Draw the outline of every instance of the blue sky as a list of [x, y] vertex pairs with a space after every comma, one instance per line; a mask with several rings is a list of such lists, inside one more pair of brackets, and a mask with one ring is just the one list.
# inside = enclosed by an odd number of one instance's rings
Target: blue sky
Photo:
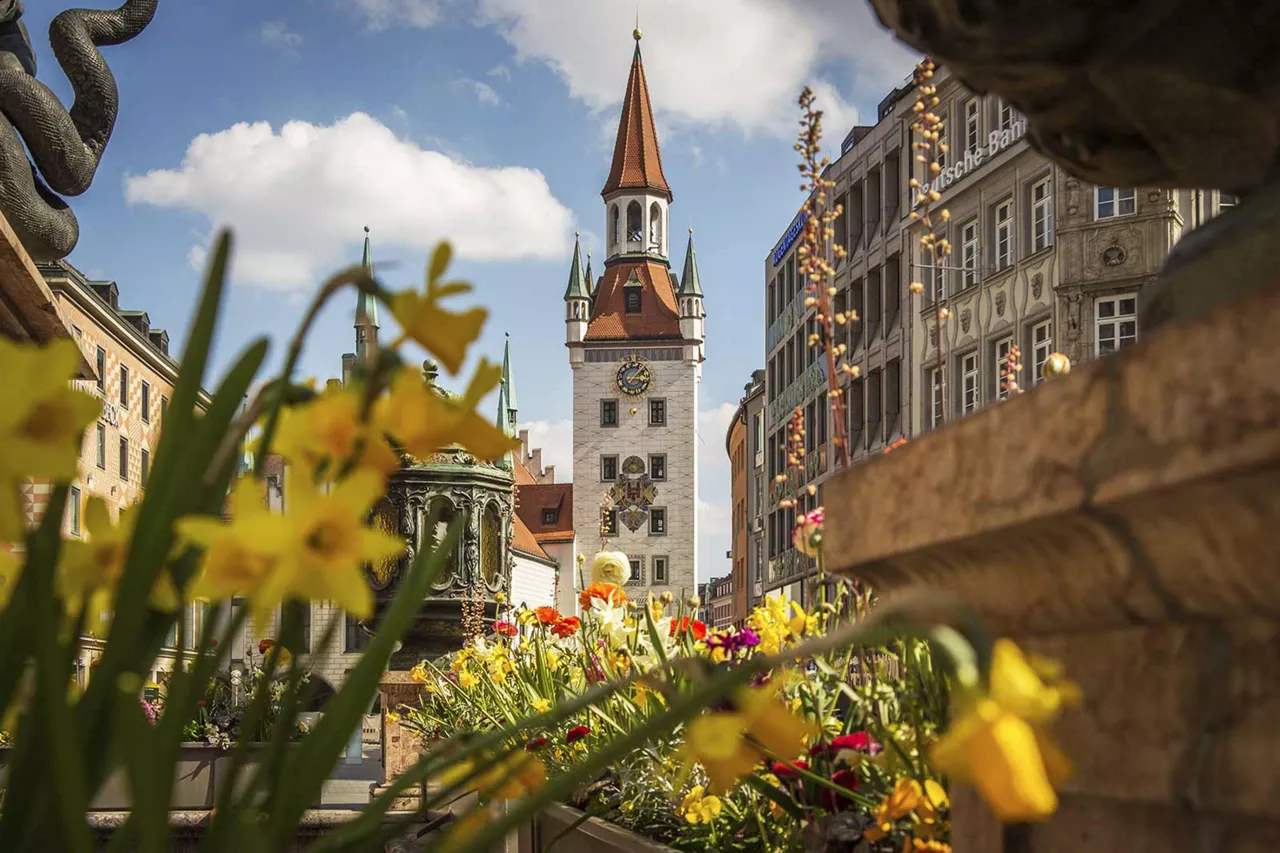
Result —
[[[455, 273], [471, 280], [492, 317], [477, 352], [500, 359], [503, 333], [512, 334], [520, 414], [562, 479], [568, 470], [571, 376], [563, 343], [563, 295], [575, 229], [590, 250], [604, 227], [601, 197], [633, 44], [634, 0], [221, 0], [215, 3], [162, 0], [153, 25], [133, 42], [104, 51], [122, 90], [119, 122], [92, 189], [72, 202], [83, 230], [70, 261], [88, 274], [119, 282], [122, 307], [147, 310], [153, 325], [167, 328], [179, 352], [200, 278], [199, 263], [215, 227], [233, 226], [238, 249], [216, 354], [218, 373], [248, 341], [265, 334], [273, 341], [273, 366], [322, 276], [358, 259], [364, 226], [370, 226], [380, 275], [393, 288], [419, 284], [430, 245], [449, 237], [458, 251]], [[763, 260], [800, 203], [794, 150], [795, 99], [804, 84], [814, 85], [828, 114], [827, 143], [834, 148], [860, 115], [873, 124], [875, 104], [910, 72], [913, 57], [882, 32], [863, 3], [843, 0], [640, 0], [642, 45], [668, 182], [673, 186], [672, 228], [694, 227], [707, 313], [707, 352], [701, 403], [701, 577], [727, 572], [729, 469], [724, 450], [725, 428], [752, 370], [763, 366]], [[323, 313], [304, 355], [303, 376], [338, 376], [341, 354], [352, 349], [351, 296]], [[47, 47], [47, 22], [64, 4], [29, 4], [26, 19], [38, 52], [40, 78], [69, 105], [70, 88]], [[683, 238], [672, 263], [683, 262]]]

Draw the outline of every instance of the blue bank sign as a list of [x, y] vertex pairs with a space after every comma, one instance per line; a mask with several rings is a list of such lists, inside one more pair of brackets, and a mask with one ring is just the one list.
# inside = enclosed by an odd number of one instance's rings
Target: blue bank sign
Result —
[[801, 211], [778, 243], [772, 253], [772, 265], [776, 267], [799, 236], [802, 231], [807, 215], [806, 211]]

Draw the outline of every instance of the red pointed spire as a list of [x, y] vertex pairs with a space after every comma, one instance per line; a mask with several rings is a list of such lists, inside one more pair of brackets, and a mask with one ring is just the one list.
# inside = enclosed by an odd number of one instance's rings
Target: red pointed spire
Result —
[[672, 195], [663, 173], [661, 158], [639, 45], [639, 28], [636, 32], [636, 48], [624, 98], [611, 169], [601, 195], [606, 196], [620, 189], [642, 189], [664, 194], [670, 202]]

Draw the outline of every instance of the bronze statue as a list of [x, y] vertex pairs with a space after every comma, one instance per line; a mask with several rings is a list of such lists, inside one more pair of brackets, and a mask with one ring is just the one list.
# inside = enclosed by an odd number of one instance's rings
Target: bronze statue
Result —
[[[49, 33], [52, 51], [72, 85], [76, 98], [69, 112], [46, 86], [36, 79], [36, 60], [29, 36], [21, 17], [24, 12], [21, 0], [0, 0], [0, 208], [29, 254], [37, 261], [58, 260], [71, 252], [79, 237], [79, 226], [75, 216], [60, 195], [75, 196], [88, 190], [115, 124], [118, 108], [117, 84], [97, 47], [127, 42], [145, 29], [154, 16], [158, 0], [128, 0], [115, 10], [71, 9], [58, 14], [50, 24]], [[29, 149], [34, 165], [26, 158]]]

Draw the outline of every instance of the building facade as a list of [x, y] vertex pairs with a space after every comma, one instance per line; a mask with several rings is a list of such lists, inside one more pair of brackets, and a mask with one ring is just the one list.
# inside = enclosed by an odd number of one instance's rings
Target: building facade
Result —
[[[836, 183], [831, 196], [844, 210], [834, 224], [834, 240], [846, 248], [846, 257], [836, 261], [834, 310], [858, 315], [836, 339], [848, 346], [847, 362], [858, 369], [855, 377], [842, 376], [852, 465], [880, 454], [890, 445], [1009, 396], [1000, 376], [1015, 344], [1022, 355], [1018, 383], [1024, 391], [1041, 382], [1049, 353], [1062, 351], [1075, 363], [1112, 352], [1138, 338], [1136, 299], [1180, 237], [1235, 200], [1218, 192], [1094, 187], [1067, 175], [1030, 147], [1024, 118], [997, 97], [973, 94], [941, 67], [934, 76], [947, 147], [936, 179], [913, 157], [914, 88], [909, 82], [889, 93], [879, 106], [876, 125], [853, 127], [824, 175]], [[765, 258], [766, 445], [767, 489], [764, 589], [782, 589], [802, 601], [812, 564], [794, 549], [790, 540], [797, 513], [822, 504], [822, 486], [837, 464], [827, 399], [826, 361], [806, 343], [815, 323], [795, 267], [803, 210]], [[913, 178], [942, 194], [932, 210], [948, 209], [949, 221], [934, 217], [935, 232], [951, 241], [952, 253], [937, 263], [920, 248], [924, 225], [910, 216], [917, 207]], [[788, 418], [798, 406], [806, 415], [804, 471], [789, 470], [785, 448]], [[798, 495], [797, 509], [779, 509], [779, 501]], [[912, 281], [924, 285], [921, 295], [911, 293]]]
[[724, 629], [734, 626], [739, 620], [735, 599], [735, 587], [732, 574], [710, 579], [706, 584], [706, 598], [703, 606], [704, 620], [712, 629]]
[[694, 592], [696, 573], [697, 418], [699, 382], [704, 355], [703, 302], [691, 230], [681, 278], [671, 271], [668, 208], [674, 197], [664, 175], [641, 56], [638, 31], [610, 172], [602, 191], [605, 217], [606, 257], [603, 273], [594, 280], [576, 244], [566, 291], [566, 343], [573, 375], [573, 448], [574, 458], [573, 521], [579, 547], [588, 555], [606, 545], [629, 556], [632, 595], [671, 593], [686, 596]]
[[731, 466], [732, 533], [730, 557], [734, 599], [734, 624], [741, 624], [762, 593], [762, 561], [764, 481], [764, 370], [756, 370], [744, 388], [744, 394], [730, 423], [726, 440], [726, 447]]

